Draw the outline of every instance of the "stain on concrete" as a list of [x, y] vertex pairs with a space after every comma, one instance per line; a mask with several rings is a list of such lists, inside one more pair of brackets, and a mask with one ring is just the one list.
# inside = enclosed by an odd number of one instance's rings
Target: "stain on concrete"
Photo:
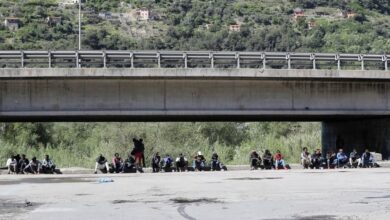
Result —
[[42, 184], [47, 183], [51, 184], [58, 183], [76, 183], [91, 182], [95, 182], [95, 178], [80, 178], [72, 177], [62, 178], [53, 177], [49, 178], [24, 178], [16, 180], [4, 180], [0, 181], [0, 185], [10, 185], [26, 183], [33, 184]]
[[215, 198], [199, 198], [195, 199], [183, 198], [174, 198], [170, 200], [174, 202], [174, 203], [183, 204], [201, 203], [205, 204], [212, 203], [221, 203], [223, 202]]
[[2, 200], [4, 199], [0, 200], [0, 219], [6, 219], [7, 216], [9, 220], [13, 218], [12, 217], [31, 211], [37, 208], [43, 204], [41, 203], [37, 203], [25, 200], [24, 202], [20, 201], [6, 200], [8, 199]]
[[179, 207], [178, 208], [177, 210], [180, 215], [184, 218], [188, 220], [196, 220], [196, 218], [192, 217], [187, 214], [185, 210], [186, 206], [183, 205]]
[[312, 216], [295, 216], [290, 218], [286, 218], [280, 219], [282, 218], [274, 219], [264, 219], [267, 220], [339, 220], [343, 218], [338, 218], [337, 216], [331, 215], [314, 215]]
[[390, 199], [390, 195], [385, 195], [381, 196], [371, 197], [366, 197], [366, 199]]
[[134, 200], [114, 200], [113, 199], [112, 204], [119, 204], [132, 203], [136, 203], [136, 201]]
[[238, 178], [229, 178], [225, 180], [271, 180], [282, 179], [282, 177], [264, 177], [260, 178], [250, 177], [242, 177]]
[[75, 196], [88, 196], [92, 194], [87, 194], [81, 193], [79, 194], [75, 194]]

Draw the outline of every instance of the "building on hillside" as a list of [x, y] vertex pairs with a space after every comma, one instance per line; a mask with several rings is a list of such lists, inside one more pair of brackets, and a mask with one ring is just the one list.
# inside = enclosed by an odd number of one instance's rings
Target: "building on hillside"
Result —
[[233, 24], [229, 26], [229, 31], [232, 32], [239, 32], [241, 29], [241, 25], [239, 24]]
[[139, 9], [138, 9], [136, 13], [139, 20], [149, 20], [150, 16], [150, 12], [149, 9], [145, 8], [141, 8]]
[[102, 19], [112, 19], [112, 13], [110, 12], [99, 12], [98, 17], [100, 17]]
[[19, 29], [21, 22], [19, 18], [15, 18], [11, 17], [10, 18], [6, 18], [4, 21], [4, 26], [8, 28], [9, 30], [14, 31], [18, 29]]
[[78, 4], [80, 0], [60, 0], [59, 5], [65, 6], [70, 5]]
[[348, 11], [343, 11], [341, 12], [341, 16], [345, 18], [349, 18], [348, 19], [356, 17], [357, 15], [354, 11], [350, 11], [350, 10]]
[[46, 23], [50, 25], [54, 25], [61, 24], [62, 22], [62, 17], [56, 17], [48, 16], [46, 19]]
[[356, 13], [352, 11], [348, 11], [347, 14], [347, 18], [352, 18], [356, 17], [357, 14]]
[[315, 20], [310, 20], [308, 23], [308, 29], [310, 30], [316, 27], [317, 25]]
[[296, 20], [302, 17], [305, 17], [304, 10], [300, 8], [296, 8], [295, 10], [294, 8], [294, 15], [293, 13], [294, 19], [295, 20]]

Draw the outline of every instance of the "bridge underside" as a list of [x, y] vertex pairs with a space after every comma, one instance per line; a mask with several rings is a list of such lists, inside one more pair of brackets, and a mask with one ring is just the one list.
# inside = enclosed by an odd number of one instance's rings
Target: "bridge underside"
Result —
[[106, 78], [69, 78], [43, 79], [39, 78], [27, 79], [1, 79], [0, 84], [0, 121], [155, 121], [254, 121], [265, 120], [314, 121], [371, 118], [386, 118], [390, 116], [390, 82], [384, 81], [345, 81], [305, 79], [233, 79], [170, 79], [154, 78], [150, 79]]

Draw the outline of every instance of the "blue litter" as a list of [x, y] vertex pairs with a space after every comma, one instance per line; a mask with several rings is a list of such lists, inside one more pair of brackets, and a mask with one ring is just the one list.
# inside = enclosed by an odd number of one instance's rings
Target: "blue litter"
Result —
[[105, 183], [114, 182], [114, 180], [110, 178], [106, 177], [102, 178], [99, 178], [98, 183]]

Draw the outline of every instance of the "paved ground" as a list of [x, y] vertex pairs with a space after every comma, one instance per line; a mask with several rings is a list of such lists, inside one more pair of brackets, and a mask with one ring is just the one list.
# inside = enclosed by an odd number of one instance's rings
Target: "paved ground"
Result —
[[[385, 168], [372, 169], [325, 170], [315, 171], [311, 170], [267, 171], [247, 171], [184, 173], [135, 174], [113, 175], [54, 175], [34, 176], [0, 175], [0, 219], [53, 219], [57, 220], [80, 219], [197, 219], [241, 219], [304, 220], [308, 219], [323, 220], [343, 219], [348, 220], [365, 220], [369, 219], [382, 220], [388, 220], [390, 215], [390, 168]], [[107, 183], [98, 183], [99, 177], [111, 177], [115, 182]]]

